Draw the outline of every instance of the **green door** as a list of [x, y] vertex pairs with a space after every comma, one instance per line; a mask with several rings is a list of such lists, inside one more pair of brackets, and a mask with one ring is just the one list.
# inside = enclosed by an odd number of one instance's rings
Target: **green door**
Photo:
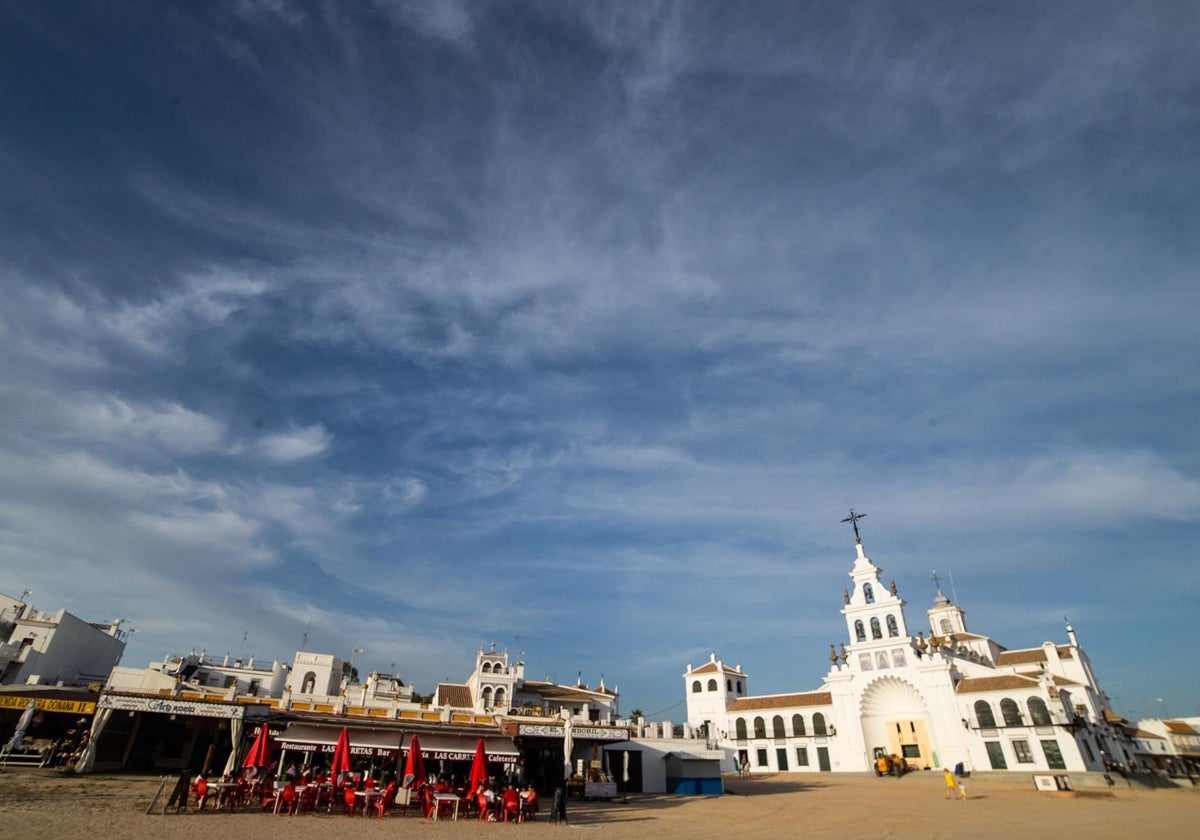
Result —
[[1000, 770], [1007, 769], [1007, 764], [1004, 755], [1001, 743], [989, 741], [985, 745], [992, 769]]
[[823, 772], [829, 772], [831, 769], [829, 758], [828, 748], [823, 746], [817, 746], [817, 753], [819, 770]]

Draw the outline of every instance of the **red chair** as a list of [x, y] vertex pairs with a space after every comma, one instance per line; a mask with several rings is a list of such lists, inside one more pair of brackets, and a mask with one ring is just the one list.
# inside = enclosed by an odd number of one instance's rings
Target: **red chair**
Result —
[[353, 819], [356, 808], [356, 802], [355, 789], [353, 785], [347, 785], [344, 789], [343, 796], [343, 800], [345, 804], [345, 813]]
[[521, 805], [521, 816], [522, 820], [536, 820], [536, 816], [538, 811], [538, 796], [535, 789], [530, 788], [526, 796]]
[[276, 815], [293, 814], [296, 812], [298, 796], [295, 784], [289, 781], [284, 787], [279, 796], [280, 800], [276, 811]]
[[396, 801], [398, 786], [394, 780], [385, 787], [382, 794], [376, 801], [374, 806], [378, 813], [379, 818], [383, 818], [389, 814]]
[[197, 810], [203, 811], [207, 801], [208, 785], [207, 781], [202, 775], [195, 783], [194, 788], [197, 801]]

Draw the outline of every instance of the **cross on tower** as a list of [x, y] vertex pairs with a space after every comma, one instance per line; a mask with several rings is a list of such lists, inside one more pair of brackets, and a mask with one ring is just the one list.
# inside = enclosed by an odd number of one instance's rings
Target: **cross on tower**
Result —
[[940, 592], [940, 583], [939, 578], [935, 570], [933, 570], [932, 575], [932, 579], [935, 584], [936, 589]]
[[861, 544], [861, 540], [857, 526], [857, 521], [866, 516], [866, 514], [856, 514], [853, 509], [850, 509], [848, 517], [844, 518], [841, 522], [850, 522], [854, 530], [857, 543]]

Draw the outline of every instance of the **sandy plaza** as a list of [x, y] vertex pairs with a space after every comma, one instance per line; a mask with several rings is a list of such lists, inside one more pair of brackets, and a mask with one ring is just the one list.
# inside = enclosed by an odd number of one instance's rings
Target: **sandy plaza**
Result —
[[124, 838], [243, 838], [283, 832], [292, 840], [325, 839], [342, 833], [356, 838], [413, 837], [480, 837], [500, 833], [542, 838], [578, 832], [616, 838], [845, 838], [1012, 838], [1053, 836], [1060, 839], [1139, 837], [1151, 832], [1158, 838], [1194, 838], [1200, 825], [1200, 789], [1144, 789], [1120, 785], [1110, 790], [1083, 790], [1072, 796], [1038, 792], [1030, 781], [1007, 778], [969, 779], [967, 801], [945, 799], [940, 773], [914, 773], [899, 779], [852, 774], [806, 778], [779, 775], [751, 779], [725, 778], [728, 794], [719, 797], [631, 796], [627, 802], [570, 802], [567, 826], [551, 824], [545, 811], [539, 821], [520, 824], [488, 824], [470, 820], [430, 822], [415, 812], [383, 819], [320, 815], [280, 817], [250, 812], [145, 813], [162, 777], [101, 775], [85, 778], [41, 770], [15, 770], [0, 774], [0, 837], [27, 836], [32, 829], [41, 837], [60, 838], [99, 834]]

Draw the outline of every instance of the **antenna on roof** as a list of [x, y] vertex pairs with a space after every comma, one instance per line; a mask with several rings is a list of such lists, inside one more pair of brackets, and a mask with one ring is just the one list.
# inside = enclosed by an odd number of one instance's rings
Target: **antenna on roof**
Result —
[[954, 582], [952, 571], [948, 569], [947, 571], [949, 578], [955, 603], [957, 604], [961, 603], [959, 600]]
[[299, 650], [304, 650], [306, 645], [309, 638], [309, 632], [311, 628], [311, 617], [308, 621], [305, 632], [302, 636], [302, 639]]

